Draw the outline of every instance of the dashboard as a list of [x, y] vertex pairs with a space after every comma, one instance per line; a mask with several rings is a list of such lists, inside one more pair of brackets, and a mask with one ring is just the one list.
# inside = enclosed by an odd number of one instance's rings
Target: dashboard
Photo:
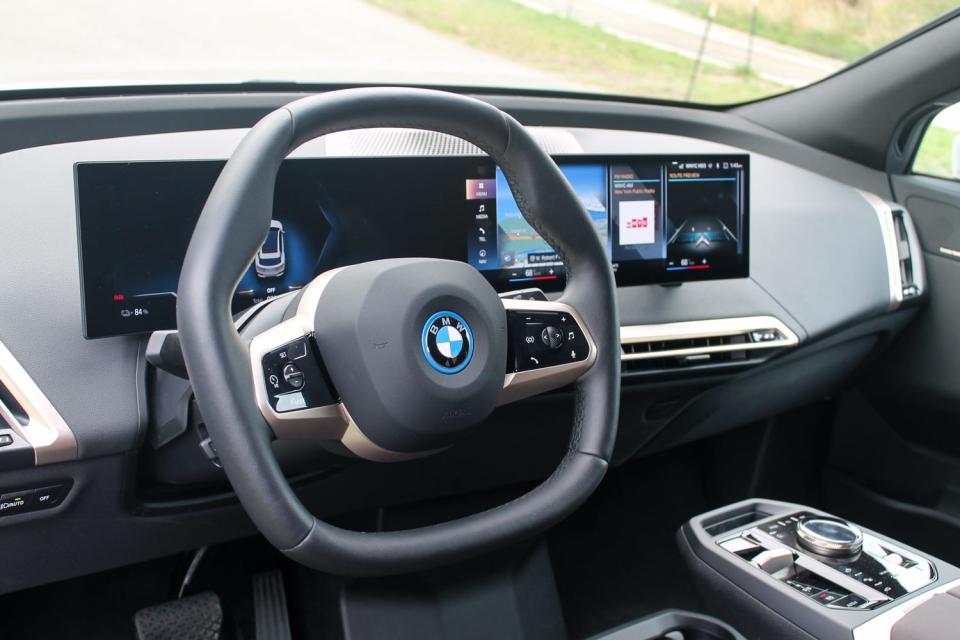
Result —
[[[151, 327], [172, 328], [172, 301], [158, 295], [146, 315], [122, 314], [134, 296], [175, 291], [183, 251], [216, 174], [244, 134], [243, 128], [165, 133], [70, 142], [0, 154], [0, 190], [7, 215], [0, 238], [11, 272], [0, 298], [5, 324], [1, 340], [62, 414], [75, 435], [80, 456], [95, 456], [135, 449], [149, 428], [150, 410], [143, 358]], [[601, 166], [601, 181], [614, 161], [733, 162], [743, 157], [743, 252], [740, 276], [669, 283], [659, 261], [649, 285], [620, 282], [618, 294], [622, 341], [663, 341], [664, 336], [690, 337], [689, 323], [715, 323], [760, 330], [783, 326], [801, 347], [899, 307], [902, 301], [891, 210], [881, 200], [833, 179], [767, 155], [699, 138], [610, 129], [532, 127], [534, 138], [566, 167]], [[495, 170], [480, 150], [452, 139], [399, 129], [337, 133], [305, 144], [290, 155], [277, 182], [274, 226], [237, 292], [264, 287], [238, 304], [254, 303], [279, 284], [297, 287], [323, 265], [405, 255], [469, 260], [480, 201], [468, 199], [467, 180], [496, 179]], [[625, 372], [639, 363], [641, 354], [625, 354]], [[108, 408], [88, 401], [106, 394], [111, 400]], [[289, 262], [278, 277], [280, 246]], [[375, 173], [357, 173], [360, 166], [385, 168]], [[773, 318], [775, 322], [744, 323], [753, 318]], [[625, 262], [618, 263], [619, 278], [626, 276]], [[503, 274], [497, 269], [485, 272], [494, 280]], [[687, 270], [699, 277], [716, 270]], [[523, 281], [502, 289], [528, 288]], [[331, 200], [338, 191], [350, 199]]]
[[[298, 289], [328, 269], [379, 258], [428, 256], [468, 262], [486, 276], [498, 291], [534, 286], [546, 291], [561, 291], [565, 276], [563, 262], [547, 241], [525, 221], [503, 173], [488, 160], [468, 157], [292, 159], [282, 165], [276, 181], [273, 218], [262, 247], [238, 285], [233, 301], [233, 312]], [[744, 277], [749, 276], [749, 156], [741, 154], [703, 155], [558, 157], [559, 165], [589, 214], [609, 254], [619, 285], [627, 286]], [[203, 204], [223, 166], [223, 161], [77, 163], [77, 207], [85, 337], [92, 338], [175, 328], [176, 292], [180, 267]]]
[[[22, 399], [28, 412], [40, 410], [0, 453], [1, 491], [62, 486], [65, 490], [53, 507], [0, 517], [0, 536], [13, 553], [0, 585], [6, 591], [229, 539], [253, 532], [219, 472], [203, 454], [188, 383], [147, 362], [151, 341], [174, 327], [175, 292], [183, 253], [212, 183], [253, 120], [297, 95], [232, 95], [102, 98], [120, 117], [89, 118], [85, 106], [59, 100], [42, 125], [22, 115], [18, 131], [50, 143], [0, 153], [0, 241], [9, 275], [0, 291], [0, 385]], [[522, 118], [544, 149], [558, 160], [606, 241], [616, 273], [624, 375], [620, 431], [614, 463], [738, 427], [832, 393], [913, 316], [904, 291], [904, 257], [896, 220], [910, 228], [908, 213], [889, 204], [886, 177], [832, 156], [792, 145], [730, 115], [646, 105], [586, 105], [555, 100], [498, 96], [490, 101]], [[469, 262], [505, 294], [536, 285], [554, 299], [563, 287], [563, 271], [549, 244], [521, 225], [509, 190], [480, 150], [452, 139], [403, 129], [337, 133], [302, 145], [283, 165], [276, 185], [273, 222], [236, 292], [235, 310], [296, 289], [327, 267], [379, 258], [418, 255]], [[566, 449], [570, 394], [560, 393], [498, 408], [487, 435], [415, 465], [331, 466], [323, 451], [298, 449], [297, 491], [314, 513], [325, 515], [543, 480]], [[61, 541], [64, 529], [89, 542], [83, 555]], [[920, 298], [925, 292], [920, 262], [913, 265]]]

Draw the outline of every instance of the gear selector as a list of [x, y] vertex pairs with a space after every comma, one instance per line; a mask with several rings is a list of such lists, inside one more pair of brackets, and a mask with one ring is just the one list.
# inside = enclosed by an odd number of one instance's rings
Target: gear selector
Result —
[[863, 535], [859, 528], [843, 521], [823, 518], [806, 519], [798, 525], [796, 531], [799, 544], [812, 552], [827, 556], [846, 557], [857, 555], [862, 549]]

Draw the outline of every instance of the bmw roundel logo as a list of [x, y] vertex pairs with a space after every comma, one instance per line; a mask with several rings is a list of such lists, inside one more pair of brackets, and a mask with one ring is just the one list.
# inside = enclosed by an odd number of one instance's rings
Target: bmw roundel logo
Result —
[[460, 372], [469, 364], [474, 351], [473, 336], [469, 326], [462, 316], [450, 311], [439, 311], [428, 318], [423, 327], [421, 341], [422, 350], [428, 364], [437, 371], [444, 374], [454, 374]]

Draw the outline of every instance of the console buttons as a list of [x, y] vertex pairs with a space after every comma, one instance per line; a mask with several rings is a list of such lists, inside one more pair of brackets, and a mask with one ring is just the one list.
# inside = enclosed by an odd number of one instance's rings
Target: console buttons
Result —
[[896, 553], [890, 553], [884, 557], [884, 561], [890, 564], [898, 566], [905, 566], [906, 563], [904, 559], [900, 554]]
[[15, 491], [0, 491], [0, 516], [6, 516], [52, 508], [63, 502], [72, 485], [72, 481], [65, 481], [58, 484], [49, 485], [38, 489], [27, 489]]
[[304, 385], [304, 376], [302, 371], [294, 364], [286, 364], [282, 371], [284, 380], [292, 387], [295, 389], [301, 389]]
[[786, 580], [787, 584], [803, 594], [809, 596], [814, 596], [822, 592], [822, 589], [813, 586], [796, 580]]
[[26, 490], [24, 491], [10, 492], [0, 495], [0, 515], [10, 515], [31, 510], [34, 500], [34, 490]]
[[541, 341], [549, 348], [554, 350], [563, 346], [564, 342], [564, 335], [556, 326], [548, 325], [541, 331]]
[[7, 434], [0, 434], [0, 447], [4, 447], [9, 445], [13, 443], [13, 439], [11, 435]]
[[57, 505], [61, 503], [66, 494], [66, 489], [65, 485], [54, 485], [38, 489], [33, 492], [33, 500], [35, 509], [49, 508]]
[[855, 594], [850, 594], [831, 604], [831, 606], [842, 608], [854, 609], [863, 607], [869, 601]]
[[834, 604], [841, 599], [845, 597], [844, 595], [828, 591], [820, 591], [822, 592], [810, 597], [825, 605], [830, 605]]
[[[937, 580], [936, 568], [927, 560], [897, 546], [895, 542], [877, 538], [847, 522], [824, 514], [799, 512], [772, 520], [766, 520], [741, 533], [739, 537], [758, 543], [757, 548], [748, 547], [751, 553], [742, 553], [739, 548], [731, 543], [735, 538], [728, 538], [718, 541], [722, 547], [735, 553], [744, 561], [757, 564], [756, 560], [768, 550], [787, 548], [804, 558], [816, 560], [816, 565], [798, 562], [799, 570], [784, 577], [771, 574], [807, 597], [833, 609], [866, 610], [900, 598]], [[852, 579], [870, 590], [859, 595], [839, 584]], [[842, 558], [836, 555], [845, 548], [859, 548], [857, 553]], [[817, 552], [807, 551], [816, 546]]]
[[751, 332], [751, 339], [753, 343], [762, 342], [769, 342], [781, 339], [780, 333], [775, 329], [764, 329]]

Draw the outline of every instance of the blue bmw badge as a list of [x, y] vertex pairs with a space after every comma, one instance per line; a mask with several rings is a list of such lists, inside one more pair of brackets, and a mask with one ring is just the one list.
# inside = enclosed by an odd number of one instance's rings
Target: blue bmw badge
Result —
[[439, 311], [428, 318], [423, 327], [421, 341], [422, 350], [428, 364], [437, 371], [444, 374], [454, 374], [460, 372], [469, 364], [474, 351], [473, 336], [468, 324], [460, 314], [449, 311]]

